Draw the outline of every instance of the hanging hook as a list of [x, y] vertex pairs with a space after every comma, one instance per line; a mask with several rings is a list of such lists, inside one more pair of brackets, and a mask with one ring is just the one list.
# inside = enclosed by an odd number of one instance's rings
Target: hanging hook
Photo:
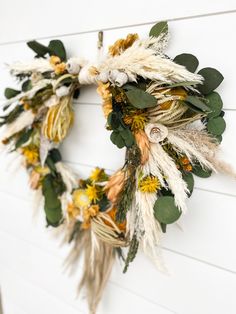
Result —
[[98, 41], [97, 46], [99, 50], [103, 47], [103, 31], [99, 31], [98, 34]]

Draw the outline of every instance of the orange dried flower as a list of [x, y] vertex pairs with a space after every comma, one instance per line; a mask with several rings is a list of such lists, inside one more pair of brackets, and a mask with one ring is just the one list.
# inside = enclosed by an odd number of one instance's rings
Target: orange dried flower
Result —
[[148, 138], [146, 134], [143, 130], [138, 130], [140, 131], [135, 132], [135, 139], [138, 146], [140, 150], [141, 154], [141, 164], [143, 165], [147, 162], [149, 158], [150, 144]]
[[104, 188], [105, 191], [107, 195], [107, 198], [113, 203], [115, 203], [117, 200], [118, 196], [122, 189], [124, 185], [125, 179], [125, 172], [122, 170], [120, 170], [116, 172], [109, 178], [108, 182]]
[[138, 35], [139, 34], [128, 34], [126, 38], [124, 39], [120, 39], [116, 41], [113, 45], [109, 47], [109, 52], [111, 56], [115, 56], [120, 54], [125, 50], [133, 45], [134, 42], [139, 38]]

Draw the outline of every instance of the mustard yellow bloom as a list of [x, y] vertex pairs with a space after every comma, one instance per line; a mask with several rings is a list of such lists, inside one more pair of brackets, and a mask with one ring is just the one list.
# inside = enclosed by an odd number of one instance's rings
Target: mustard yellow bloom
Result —
[[115, 56], [120, 54], [125, 50], [133, 45], [134, 42], [139, 38], [138, 35], [139, 34], [128, 34], [126, 38], [124, 39], [120, 39], [116, 41], [113, 45], [109, 47], [109, 52], [111, 56]]
[[73, 200], [73, 204], [78, 208], [84, 208], [89, 206], [90, 204], [90, 200], [85, 190], [83, 189], [78, 189], [74, 191], [72, 195]]
[[146, 193], [154, 193], [158, 191], [161, 187], [160, 183], [157, 177], [151, 176], [146, 176], [146, 177], [140, 180], [139, 184], [139, 188], [141, 192]]
[[[187, 94], [186, 90], [180, 87], [181, 88], [174, 88], [168, 91], [168, 90], [169, 89], [164, 89], [160, 91], [165, 94], [166, 97], [171, 96], [175, 96], [175, 99], [178, 100], [185, 100], [187, 96]], [[174, 100], [171, 100], [164, 102], [160, 104], [161, 109], [164, 110], [168, 110], [171, 106]], [[164, 91], [166, 90], [166, 92]]]
[[99, 188], [95, 185], [87, 185], [86, 192], [86, 193], [88, 197], [91, 202], [97, 202], [95, 201], [99, 200], [100, 196], [100, 194], [99, 196], [100, 192]]
[[109, 114], [112, 110], [112, 95], [110, 89], [110, 84], [109, 82], [107, 83], [98, 82], [98, 86], [97, 90], [98, 94], [102, 97], [103, 103], [103, 107], [102, 107], [105, 118], [107, 118]]
[[49, 61], [52, 66], [54, 70], [57, 75], [64, 73], [66, 70], [66, 63], [60, 61], [62, 60], [57, 56], [54, 55], [50, 57]]
[[96, 216], [98, 214], [99, 210], [99, 206], [97, 205], [93, 205], [89, 207], [85, 209], [84, 208], [83, 215], [83, 219], [84, 219], [83, 223], [81, 227], [84, 229], [88, 229], [90, 227], [91, 223], [91, 218]]
[[69, 203], [67, 207], [67, 212], [70, 220], [72, 220], [76, 218], [80, 213], [80, 209], [76, 207], [73, 203]]
[[90, 179], [94, 182], [99, 182], [104, 181], [108, 178], [104, 170], [105, 169], [103, 169], [96, 167], [92, 172], [90, 176]]
[[39, 161], [39, 152], [37, 147], [33, 147], [27, 146], [29, 147], [23, 147], [22, 149], [22, 153], [26, 159], [26, 162], [29, 164], [34, 165], [38, 163]]
[[141, 111], [137, 111], [129, 114], [124, 117], [124, 121], [126, 124], [131, 126], [131, 130], [134, 131], [144, 130], [145, 126], [145, 125], [147, 122], [147, 115], [145, 112]]

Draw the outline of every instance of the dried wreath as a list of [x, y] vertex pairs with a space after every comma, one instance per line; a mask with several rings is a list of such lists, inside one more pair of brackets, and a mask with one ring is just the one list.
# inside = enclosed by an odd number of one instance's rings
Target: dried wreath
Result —
[[[152, 27], [148, 38], [140, 40], [137, 34], [129, 34], [126, 38], [116, 41], [109, 49], [108, 54], [94, 63], [78, 58], [67, 58], [63, 43], [59, 40], [52, 40], [47, 47], [35, 41], [27, 42], [28, 46], [37, 54], [31, 63], [15, 63], [9, 66], [11, 74], [22, 82], [21, 90], [6, 88], [5, 93], [7, 100], [3, 108], [5, 115], [0, 118], [0, 125], [5, 127], [2, 142], [7, 149], [19, 153], [30, 176], [30, 186], [42, 195], [47, 224], [54, 227], [64, 224], [68, 240], [75, 243], [67, 261], [68, 265], [74, 265], [84, 251], [84, 269], [80, 287], [86, 287], [90, 312], [94, 314], [111, 270], [116, 254], [124, 260], [124, 273], [134, 259], [139, 247], [162, 268], [157, 248], [161, 237], [168, 225], [177, 221], [186, 210], [186, 199], [191, 195], [194, 185], [194, 175], [205, 178], [210, 176], [213, 170], [236, 176], [229, 166], [217, 158], [217, 153], [225, 127], [223, 104], [220, 96], [215, 90], [224, 78], [215, 68], [205, 68], [195, 73], [198, 66], [198, 59], [190, 54], [180, 54], [172, 60], [164, 54], [168, 41], [168, 26], [166, 22], [161, 22]], [[126, 147], [126, 156], [124, 166], [110, 176], [103, 169], [95, 168], [88, 179], [80, 179], [63, 162], [58, 148], [65, 138], [73, 124], [73, 98], [78, 98], [80, 88], [87, 84], [98, 84], [97, 90], [103, 101], [103, 111], [107, 121], [106, 127], [111, 133], [110, 139], [119, 148]], [[127, 247], [126, 256], [122, 250]]]

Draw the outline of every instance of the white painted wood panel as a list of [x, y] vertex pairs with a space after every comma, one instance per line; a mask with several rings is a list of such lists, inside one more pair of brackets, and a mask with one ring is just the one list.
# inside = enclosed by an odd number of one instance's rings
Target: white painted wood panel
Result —
[[106, 0], [98, 1], [91, 0], [83, 1], [69, 0], [64, 4], [54, 0], [50, 1], [42, 0], [40, 2], [27, 0], [17, 1], [10, 0], [1, 2], [0, 13], [0, 17], [2, 30], [0, 38], [1, 43], [29, 38], [55, 36], [62, 34], [74, 33], [121, 26], [128, 25], [154, 22], [158, 20], [190, 17], [203, 14], [210, 14], [225, 11], [235, 10], [236, 6], [234, 0], [226, 0], [223, 2], [219, 0], [211, 1], [207, 2], [203, 0], [196, 2], [190, 2], [186, 0], [180, 0], [176, 6], [176, 0], [171, 0], [159, 3], [154, 0], [144, 1], [131, 1], [119, 0], [119, 2], [112, 3]]

